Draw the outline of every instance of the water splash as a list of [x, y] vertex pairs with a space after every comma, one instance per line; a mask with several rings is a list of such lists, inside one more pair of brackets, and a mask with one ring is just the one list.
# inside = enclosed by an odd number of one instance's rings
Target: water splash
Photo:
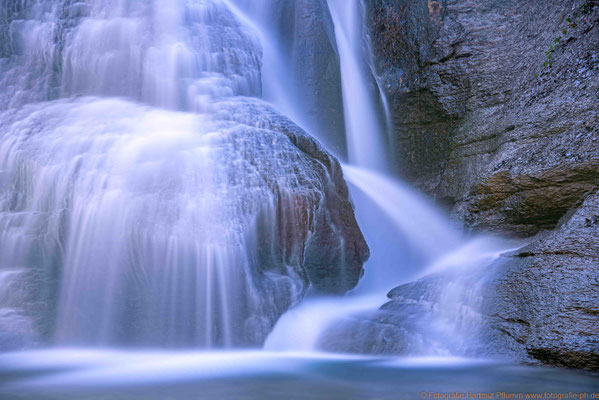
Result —
[[[373, 254], [366, 267], [366, 272], [359, 285], [351, 294], [343, 298], [331, 299], [306, 299], [295, 308], [283, 315], [266, 341], [265, 348], [283, 350], [329, 350], [333, 347], [326, 341], [329, 330], [337, 330], [339, 326], [348, 325], [347, 331], [340, 334], [350, 337], [352, 332], [364, 331], [365, 335], [374, 336], [377, 332], [351, 324], [359, 315], [374, 311], [389, 300], [386, 295], [388, 291], [399, 285], [440, 270], [453, 269], [460, 270], [453, 276], [456, 283], [466, 268], [482, 265], [494, 259], [505, 249], [492, 238], [485, 239], [486, 246], [481, 246], [482, 239], [470, 242], [462, 238], [457, 230], [453, 228], [437, 209], [425, 198], [400, 182], [368, 170], [344, 165], [344, 172], [348, 181], [356, 187], [355, 197], [359, 190], [372, 200], [372, 205], [363, 216], [357, 208], [357, 217], [371, 246]], [[358, 344], [368, 337], [355, 338], [355, 343], [343, 338], [334, 339], [345, 343], [342, 351], [349, 352], [358, 348]], [[461, 298], [447, 294], [446, 301], [447, 310], [461, 309]], [[430, 348], [418, 345], [415, 337], [411, 348], [412, 354], [430, 354]], [[384, 219], [372, 225], [368, 223], [373, 221], [372, 207], [378, 207]], [[433, 354], [451, 355], [443, 350]], [[391, 225], [391, 232], [385, 231], [385, 225]], [[446, 323], [447, 333], [454, 327]], [[366, 206], [368, 202], [362, 201], [358, 206]], [[428, 321], [428, 329], [434, 321]]]
[[[290, 193], [292, 201], [315, 201], [321, 190], [318, 176], [310, 175], [309, 158], [298, 158], [291, 166], [282, 160], [297, 157], [294, 146], [283, 136], [206, 116], [152, 109], [124, 101], [81, 98], [76, 101], [62, 101], [25, 107], [16, 112], [0, 114], [7, 127], [1, 136], [0, 163], [3, 184], [21, 188], [18, 198], [6, 198], [1, 204], [0, 224], [4, 225], [0, 265], [43, 268], [43, 260], [61, 259], [63, 277], [59, 305], [57, 340], [64, 343], [122, 343], [134, 337], [137, 344], [192, 344], [211, 347], [260, 342], [276, 315], [300, 298], [306, 286], [296, 256], [304, 250], [290, 246], [285, 259], [290, 264], [277, 267], [278, 255], [258, 265], [256, 238], [278, 225], [278, 213], [284, 212], [288, 223], [298, 227], [294, 213], [302, 210], [278, 207], [279, 199], [263, 176], [264, 167], [279, 171], [294, 168], [275, 178], [280, 197], [303, 180], [304, 200]], [[284, 157], [262, 160], [258, 170], [246, 154], [268, 145]], [[301, 244], [303, 238], [290, 236], [290, 241]], [[40, 259], [30, 258], [41, 250]], [[34, 237], [26, 232], [40, 232]], [[257, 271], [269, 272], [258, 276]]]
[[305, 299], [296, 307], [288, 311], [280, 318], [272, 332], [268, 336], [263, 347], [266, 351], [297, 351], [312, 352], [318, 349], [322, 334], [334, 323], [345, 315], [349, 315], [359, 312], [373, 310], [380, 306], [382, 299], [378, 296], [357, 296], [353, 297], [337, 297]]

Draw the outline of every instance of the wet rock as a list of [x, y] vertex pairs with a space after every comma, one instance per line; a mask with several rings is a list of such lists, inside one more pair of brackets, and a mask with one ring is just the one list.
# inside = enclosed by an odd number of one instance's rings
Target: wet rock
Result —
[[295, 35], [292, 42], [295, 77], [299, 96], [303, 99], [308, 116], [313, 122], [307, 127], [309, 131], [326, 140], [325, 145], [335, 154], [339, 157], [346, 157], [347, 151], [346, 147], [344, 113], [343, 109], [340, 66], [333, 23], [325, 0], [303, 0], [293, 2], [295, 9], [295, 19], [294, 23]]
[[581, 206], [563, 217], [558, 228], [544, 237], [509, 256], [503, 266], [497, 269], [497, 277], [492, 284], [487, 300], [486, 311], [495, 342], [515, 350], [517, 354], [524, 350], [530, 358], [552, 365], [599, 370], [599, 286], [599, 227], [595, 222], [599, 209], [599, 191], [587, 197]]
[[427, 334], [431, 329], [433, 320], [430, 308], [418, 303], [402, 302], [390, 302], [376, 312], [364, 313], [338, 320], [331, 326], [326, 329], [317, 344], [319, 349], [332, 352], [347, 353], [393, 355], [400, 355], [419, 354], [426, 337], [431, 337]]
[[[566, 7], [560, 2], [486, 0], [406, 1], [374, 0], [368, 2], [369, 19], [379, 75], [384, 78], [393, 113], [395, 146], [399, 167], [404, 176], [452, 210], [452, 216], [469, 228], [525, 237], [541, 235], [519, 254], [503, 257], [493, 267], [497, 279], [489, 283], [482, 312], [485, 328], [481, 332], [481, 340], [487, 344], [482, 353], [525, 361], [597, 370], [597, 234], [594, 216], [597, 212], [596, 192], [599, 185], [599, 110], [596, 103], [599, 90], [599, 3], [579, 0]], [[423, 299], [438, 303], [425, 280], [416, 284]], [[393, 292], [405, 294], [409, 287], [402, 286]]]
[[409, 356], [444, 356], [483, 357], [490, 354], [487, 342], [483, 340], [486, 324], [481, 308], [483, 292], [487, 277], [484, 271], [473, 271], [465, 276], [445, 273], [428, 276], [418, 281], [399, 286], [387, 293], [390, 300], [376, 311], [359, 314], [337, 321], [324, 332], [319, 344], [323, 350], [342, 352], [355, 352], [369, 354], [389, 354]]
[[[0, 6], [0, 46], [0, 185], [10, 189], [0, 194], [0, 271], [16, 269], [32, 272], [25, 286], [37, 289], [9, 309], [16, 311], [0, 321], [2, 335], [5, 321], [12, 321], [18, 335], [29, 328], [18, 318], [25, 315], [40, 336], [65, 344], [101, 344], [223, 347], [260, 345], [280, 315], [303, 297], [308, 288], [327, 293], [342, 293], [356, 286], [369, 250], [356, 223], [339, 161], [296, 124], [259, 99], [262, 89], [263, 46], [256, 31], [221, 0], [162, 4], [135, 3], [125, 8], [109, 8], [106, 3], [69, 0], [30, 2], [8, 0]], [[310, 111], [324, 117], [322, 129], [341, 130], [333, 119], [343, 117], [341, 109], [331, 110], [331, 103], [341, 104], [338, 65], [325, 1], [280, 2], [282, 28], [295, 27], [288, 38], [297, 80], [309, 82], [297, 94], [310, 99]]]
[[339, 157], [345, 157], [346, 153], [345, 131], [339, 59], [333, 23], [325, 0], [300, 0], [292, 2], [284, 1], [273, 2], [269, 6], [269, 23], [275, 28], [273, 34], [281, 43], [281, 50], [285, 55], [289, 69], [285, 72], [289, 75], [290, 87], [301, 110], [293, 110], [294, 114], [300, 113], [305, 120], [302, 122], [307, 130], [323, 141], [326, 147]]
[[0, 271], [0, 350], [16, 350], [33, 346], [40, 341], [40, 332], [43, 327], [43, 317], [42, 313], [49, 310], [41, 304], [35, 304], [43, 299], [43, 291], [40, 286], [35, 284], [39, 282], [39, 276], [33, 276], [32, 271], [21, 268], [8, 269], [3, 267]]
[[[329, 153], [313, 138], [287, 118], [282, 116], [270, 107], [261, 102], [244, 99], [238, 105], [242, 111], [231, 114], [228, 106], [222, 114], [218, 114], [221, 118], [252, 127], [269, 130], [285, 136], [298, 151], [309, 159], [313, 168], [318, 174], [318, 180], [323, 183], [321, 196], [307, 204], [294, 204], [292, 212], [300, 211], [304, 216], [295, 221], [296, 225], [290, 229], [300, 229], [302, 238], [298, 241], [305, 244], [303, 251], [303, 262], [311, 282], [317, 290], [327, 293], [343, 293], [356, 286], [363, 273], [362, 266], [369, 256], [369, 249], [356, 222], [347, 186], [343, 177], [343, 172], [337, 159]], [[272, 186], [276, 185], [274, 166], [269, 171], [268, 155], [264, 153], [263, 158], [255, 156], [255, 166], [262, 171], [266, 181], [272, 181]], [[302, 194], [301, 183], [295, 188]], [[306, 182], [303, 184], [314, 184], [314, 182]], [[279, 227], [283, 232], [286, 228]], [[287, 245], [280, 243], [283, 248]]]

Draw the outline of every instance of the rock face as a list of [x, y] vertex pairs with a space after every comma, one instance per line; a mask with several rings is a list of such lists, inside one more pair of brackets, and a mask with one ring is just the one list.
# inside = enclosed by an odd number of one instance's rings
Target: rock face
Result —
[[339, 59], [333, 24], [326, 0], [300, 0], [291, 2], [285, 1], [279, 3], [278, 30], [277, 34], [282, 40], [284, 49], [292, 66], [295, 90], [308, 119], [308, 130], [324, 140], [327, 147], [340, 157], [345, 157], [346, 151], [345, 131]]
[[[450, 353], [473, 353], [577, 368], [598, 369], [599, 351], [598, 283], [599, 279], [597, 216], [599, 212], [597, 192], [599, 181], [599, 4], [593, 0], [580, 0], [566, 5], [559, 2], [496, 0], [433, 0], [411, 1], [370, 0], [367, 4], [377, 67], [393, 108], [395, 152], [404, 176], [448, 206], [457, 220], [472, 228], [523, 237], [537, 235], [527, 247], [502, 257], [485, 273], [460, 278], [463, 285], [461, 304], [476, 311], [477, 334], [469, 337], [473, 344], [452, 343]], [[388, 296], [393, 300], [378, 311], [349, 321], [350, 329], [333, 330], [328, 341], [343, 351], [353, 347], [368, 352], [410, 353], [412, 344], [419, 340], [431, 349], [439, 332], [432, 324], [423, 337], [418, 326], [443, 319], [443, 293], [452, 277], [434, 276], [394, 289]], [[349, 338], [359, 326], [371, 334], [343, 341], [339, 331]], [[479, 295], [468, 295], [469, 288], [480, 285]]]
[[335, 156], [344, 159], [347, 155], [339, 57], [336, 45], [335, 30], [326, 0], [234, 0], [238, 7], [253, 21], [253, 25], [260, 31], [264, 40], [263, 79], [264, 97], [277, 105], [279, 111], [293, 119], [325, 145]]
[[489, 296], [486, 300], [485, 312], [489, 319], [493, 343], [497, 343], [497, 351], [512, 352], [517, 356], [523, 354], [545, 363], [562, 366], [599, 370], [599, 191], [587, 197], [581, 206], [564, 217], [556, 230], [511, 255], [501, 268], [497, 268], [498, 275], [492, 284]]
[[[375, 311], [351, 316], [327, 329], [319, 344], [324, 349], [332, 351], [421, 356], [437, 356], [444, 355], [468, 357], [483, 357], [488, 356], [506, 358], [505, 354], [493, 350], [498, 339], [490, 340], [488, 319], [483, 309], [483, 300], [489, 284], [489, 275], [487, 269], [475, 268], [466, 272], [462, 271], [458, 274], [447, 272], [430, 275], [417, 281], [402, 285], [391, 290], [387, 295], [391, 300]], [[517, 358], [512, 354], [511, 359]]]
[[210, 116], [168, 111], [115, 99], [80, 98], [35, 104], [0, 113], [3, 127], [0, 131], [1, 185], [12, 188], [10, 195], [1, 198], [0, 289], [7, 294], [0, 297], [0, 345], [6, 348], [26, 345], [53, 335], [59, 343], [230, 346], [259, 346], [281, 314], [302, 298], [309, 286], [323, 293], [342, 293], [354, 287], [362, 275], [362, 266], [368, 257], [368, 249], [355, 220], [339, 162], [296, 125], [259, 100], [242, 98], [215, 103]]
[[371, 28], [378, 67], [393, 107], [396, 149], [404, 176], [448, 205], [456, 217], [471, 227], [525, 236], [554, 227], [561, 216], [597, 185], [599, 173], [599, 113], [596, 106], [599, 92], [599, 8], [595, 0], [580, 0], [567, 7], [560, 2], [526, 1], [439, 0], [399, 1], [374, 0], [369, 2]]
[[[316, 290], [326, 293], [343, 293], [355, 287], [363, 273], [362, 266], [369, 256], [369, 250], [356, 221], [341, 167], [337, 159], [329, 153], [313, 138], [287, 118], [279, 114], [269, 106], [259, 101], [243, 99], [236, 104], [241, 110], [230, 114], [230, 104], [216, 114], [222, 118], [251, 128], [264, 129], [289, 140], [293, 150], [308, 161], [311, 169], [310, 178], [302, 180], [302, 170], [300, 165], [284, 166], [282, 160], [288, 156], [278, 155], [277, 164], [268, 164], [268, 154], [263, 154], [264, 161], [260, 156], [249, 154], [255, 166], [260, 169], [265, 181], [272, 187], [281, 186], [283, 193], [286, 189], [280, 182], [291, 180], [290, 187], [298, 192], [297, 197], [306, 197], [304, 191], [315, 184], [321, 193], [315, 197], [308, 196], [310, 200], [307, 204], [303, 202], [282, 204], [279, 214], [284, 217], [286, 212], [305, 214], [287, 220], [295, 224], [286, 228], [281, 225], [277, 228], [279, 245], [282, 249], [297, 246], [297, 242], [306, 244], [300, 251], [308, 277]], [[291, 231], [299, 231], [301, 238], [290, 236]], [[278, 200], [282, 203], [290, 199], [283, 197]]]

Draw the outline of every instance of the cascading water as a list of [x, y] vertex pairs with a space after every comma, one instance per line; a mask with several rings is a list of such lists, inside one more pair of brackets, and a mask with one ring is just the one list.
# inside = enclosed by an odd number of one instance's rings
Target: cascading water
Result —
[[[299, 267], [307, 251], [293, 244], [282, 256], [276, 248], [264, 252], [263, 240], [275, 241], [277, 225], [301, 226], [302, 204], [318, 204], [326, 190], [310, 171], [309, 160], [294, 156], [287, 141], [269, 135], [281, 125], [267, 105], [245, 96], [264, 96], [331, 144], [334, 133], [312, 112], [320, 94], [302, 94], [298, 81], [318, 82], [323, 76], [306, 76], [299, 37], [278, 38], [270, 17], [295, 11], [297, 19], [304, 16], [297, 8], [269, 2], [251, 3], [242, 0], [146, 1], [95, 0], [88, 3], [40, 0], [29, 3], [14, 1], [3, 7], [3, 41], [0, 69], [2, 140], [0, 155], [2, 185], [11, 188], [0, 204], [0, 259], [5, 287], [39, 285], [39, 290], [61, 295], [12, 295], [1, 298], [6, 323], [25, 333], [33, 329], [24, 297], [47, 301], [46, 315], [57, 303], [55, 336], [58, 343], [224, 346], [260, 343], [282, 311], [300, 300], [306, 289], [306, 271]], [[416, 276], [425, 266], [444, 260], [464, 261], [455, 252], [465, 244], [460, 236], [426, 200], [401, 183], [382, 174], [389, 169], [385, 152], [380, 93], [365, 54], [362, 3], [329, 0], [326, 7], [314, 6], [321, 16], [318, 25], [327, 36], [324, 42], [338, 53], [348, 155], [344, 173], [352, 186], [357, 215], [373, 250], [369, 269], [353, 299], [329, 300], [320, 324], [311, 323], [310, 348], [332, 318], [374, 306], [358, 294], [367, 294], [379, 299], [389, 289]], [[289, 242], [312, 243], [295, 228], [282, 228]], [[256, 160], [247, 155], [273, 146], [279, 153]], [[282, 318], [279, 328], [302, 319], [295, 310]], [[276, 330], [266, 346], [284, 347]], [[303, 185], [301, 198], [292, 190]], [[278, 171], [277, 177], [263, 178], [272, 171]], [[284, 77], [287, 70], [294, 71], [292, 79]], [[305, 34], [298, 26], [293, 35]]]
[[[337, 196], [335, 164], [301, 130], [260, 100], [246, 97], [261, 95], [261, 46], [251, 27], [243, 24], [223, 0], [173, 1], [168, 0], [142, 1], [97, 0], [84, 2], [38, 0], [30, 2], [12, 1], [2, 7], [2, 55], [1, 61], [0, 144], [0, 264], [3, 292], [25, 279], [33, 292], [26, 301], [2, 297], [2, 327], [8, 327], [6, 335], [20, 337], [33, 324], [39, 324], [61, 344], [110, 344], [218, 347], [260, 344], [280, 314], [304, 295], [310, 277], [324, 262], [315, 258], [319, 248], [336, 280], [328, 285], [342, 291], [356, 279], [344, 277], [344, 267], [360, 269], [365, 246], [354, 240], [346, 240], [337, 216], [331, 216], [328, 195]], [[40, 301], [46, 304], [40, 317], [31, 312]]]
[[341, 0], [327, 0], [335, 27], [335, 32], [340, 59], [344, 109], [346, 124], [346, 134], [348, 146], [349, 162], [357, 166], [379, 171], [387, 170], [386, 154], [384, 143], [385, 136], [381, 135], [383, 130], [378, 115], [377, 102], [370, 87], [368, 77], [369, 69], [363, 51], [363, 28], [361, 6], [361, 2], [357, 1], [348, 2]]
[[259, 34], [263, 49], [262, 82], [263, 98], [273, 104], [279, 111], [288, 116], [318, 139], [340, 159], [347, 159], [347, 143], [345, 139], [345, 128], [338, 52], [333, 22], [325, 0], [274, 1], [270, 0], [226, 0], [240, 18], [249, 22]]
[[[372, 255], [366, 266], [366, 274], [351, 296], [340, 299], [307, 299], [299, 306], [283, 315], [264, 346], [268, 349], [303, 349], [316, 348], [349, 351], [360, 349], [363, 342], [373, 341], [365, 336], [378, 334], [362, 326], [355, 326], [353, 316], [371, 312], [384, 302], [388, 291], [398, 285], [433, 274], [444, 273], [442, 283], [435, 288], [435, 303], [424, 296], [419, 300], [427, 311], [409, 338], [404, 353], [428, 355], [473, 354], [470, 350], [475, 347], [483, 295], [484, 269], [502, 253], [513, 249], [515, 244], [489, 237], [483, 237], [466, 240], [428, 200], [400, 181], [388, 176], [391, 168], [386, 157], [384, 123], [380, 116], [389, 112], [386, 102], [373, 74], [373, 69], [367, 63], [370, 44], [365, 42], [364, 9], [362, 2], [347, 2], [339, 0], [327, 0], [333, 20], [339, 52], [349, 155], [349, 164], [344, 166], [344, 174], [351, 186], [358, 221], [370, 246]], [[326, 337], [329, 329], [338, 330], [332, 339]]]
[[[0, 5], [0, 349], [21, 349], [55, 342], [57, 348], [0, 353], [0, 397], [38, 400], [108, 398], [136, 399], [241, 398], [417, 398], [434, 390], [439, 397], [465, 392], [486, 395], [533, 392], [596, 391], [596, 377], [567, 370], [522, 367], [446, 356], [480, 357], [486, 344], [479, 340], [480, 306], [489, 263], [510, 245], [486, 236], [467, 240], [422, 196], [390, 175], [382, 120], [388, 108], [375, 79], [362, 19], [364, 2], [344, 0], [4, 0]], [[322, 292], [343, 293], [356, 286], [369, 251], [355, 222], [339, 163], [280, 111], [287, 113], [342, 158], [359, 221], [373, 253], [359, 286], [346, 297], [321, 297]], [[383, 353], [418, 357], [385, 357], [317, 353], [313, 350], [372, 352], [378, 342]], [[213, 347], [258, 346], [265, 342], [265, 350], [203, 351]], [[123, 349], [63, 348], [69, 345], [127, 347]], [[393, 300], [379, 309], [389, 289], [401, 285], [389, 293]], [[298, 352], [272, 352], [268, 349], [302, 350]], [[177, 346], [188, 350], [154, 349]]]

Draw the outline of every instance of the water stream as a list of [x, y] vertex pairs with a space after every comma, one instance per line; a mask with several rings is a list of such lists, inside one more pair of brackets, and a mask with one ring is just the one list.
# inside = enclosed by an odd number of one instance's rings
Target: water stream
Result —
[[[461, 280], [470, 275], [473, 268], [483, 271], [503, 252], [514, 249], [515, 244], [489, 237], [466, 238], [430, 200], [391, 175], [392, 168], [389, 163], [392, 158], [384, 144], [388, 135], [384, 130], [389, 127], [382, 117], [390, 111], [368, 63], [370, 47], [365, 32], [362, 3], [329, 0], [328, 4], [334, 26], [341, 65], [341, 75], [347, 134], [348, 163], [344, 165], [344, 175], [350, 186], [358, 220], [371, 249], [371, 259], [367, 262], [365, 275], [356, 289], [343, 299], [308, 299], [282, 317], [266, 341], [265, 348], [283, 350], [305, 349], [311, 345], [311, 351], [323, 347], [318, 339], [331, 327], [338, 325], [352, 316], [375, 310], [387, 301], [386, 293], [396, 286], [433, 273], [452, 269], [447, 286], [456, 291], [472, 285]], [[439, 320], [440, 333], [434, 339], [443, 343], [434, 347], [430, 344], [409, 346], [414, 354], [448, 354], [463, 355], [464, 346], [456, 347], [453, 338], [464, 334], [464, 324], [472, 327], [479, 322], [477, 308], [481, 306], [483, 297], [481, 285], [476, 293], [469, 289], [467, 298], [458, 294], [452, 295], [442, 287], [438, 289], [443, 295], [441, 311], [435, 315]], [[419, 331], [411, 340], [421, 341]], [[428, 308], [435, 308], [437, 304], [427, 304]], [[423, 326], [433, 322], [427, 319]]]
[[[202, 398], [268, 397], [393, 398], [399, 392], [413, 394], [426, 390], [533, 391], [549, 379], [555, 389], [589, 390], [593, 385], [589, 376], [572, 372], [568, 380], [551, 371], [462, 358], [454, 343], [466, 324], [475, 323], [481, 293], [468, 291], [468, 307], [463, 307], [463, 275], [476, 269], [481, 275], [492, 261], [518, 244], [483, 236], [465, 237], [432, 202], [393, 175], [388, 151], [389, 109], [374, 75], [361, 2], [341, 0], [288, 2], [236, 0], [29, 0], [5, 0], [0, 6], [0, 336], [0, 346], [23, 350], [50, 342], [54, 348], [0, 354], [0, 395], [25, 399], [186, 398], [203, 390]], [[435, 341], [441, 342], [440, 351], [423, 351], [415, 345], [409, 358], [330, 354], [323, 352], [321, 338], [327, 330], [360, 313], [374, 312], [387, 301], [387, 292], [398, 285], [440, 273], [449, 278], [441, 292], [443, 308], [435, 316]], [[310, 286], [302, 262], [319, 243], [304, 220], [325, 220], [327, 229], [337, 229], [326, 214], [305, 215], [303, 209], [324, 208], [322, 200], [334, 177], [291, 142], [309, 140], [288, 118], [317, 138], [342, 161], [359, 224], [372, 252], [359, 285], [347, 295], [323, 297]], [[345, 260], [350, 245], [341, 236], [332, 256]], [[330, 60], [322, 73], [308, 55]], [[456, 376], [472, 376], [461, 388], [455, 385]], [[293, 30], [281, 23], [294, 14]], [[238, 348], [232, 352], [198, 349]], [[433, 374], [439, 379], [434, 385], [425, 377]]]

